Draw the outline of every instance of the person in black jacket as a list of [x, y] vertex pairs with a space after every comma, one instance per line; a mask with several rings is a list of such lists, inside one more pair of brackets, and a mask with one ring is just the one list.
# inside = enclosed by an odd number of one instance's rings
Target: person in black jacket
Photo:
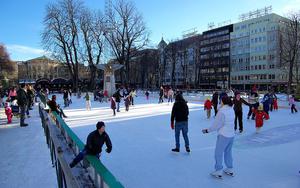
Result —
[[174, 129], [174, 120], [176, 121], [175, 124], [175, 134], [176, 148], [172, 149], [173, 152], [179, 152], [180, 150], [180, 131], [182, 131], [183, 136], [185, 143], [186, 151], [189, 152], [190, 152], [189, 144], [188, 131], [188, 121], [189, 109], [187, 103], [181, 94], [177, 94], [179, 95], [176, 95], [175, 102], [172, 109], [171, 118], [171, 128]]
[[56, 95], [52, 95], [52, 99], [47, 102], [48, 107], [49, 105], [50, 110], [56, 112], [61, 117], [63, 116], [64, 118], [68, 118], [67, 117], [64, 113], [62, 109], [60, 107], [56, 102]]
[[237, 128], [237, 119], [239, 123], [239, 132], [242, 133], [243, 131], [243, 117], [242, 104], [248, 105], [249, 106], [250, 104], [246, 102], [242, 97], [241, 99], [240, 92], [236, 92], [235, 94], [235, 98], [233, 100], [234, 107], [233, 108], [235, 112], [235, 120], [234, 122], [235, 126], [234, 128], [236, 132]]
[[219, 95], [217, 91], [215, 92], [214, 93], [212, 97], [212, 102], [214, 109], [214, 113], [216, 117], [216, 115], [218, 110], [217, 109], [218, 105], [218, 101]]
[[163, 100], [164, 90], [163, 86], [161, 86], [159, 96], [159, 102], [157, 103], [163, 103]]
[[25, 120], [25, 118], [26, 108], [28, 104], [28, 99], [25, 88], [25, 84], [23, 82], [20, 86], [19, 90], [17, 92], [17, 102], [20, 109], [20, 126], [23, 127], [27, 126], [29, 125], [24, 122]]
[[120, 112], [120, 106], [121, 98], [124, 97], [120, 94], [120, 90], [118, 89], [113, 96], [116, 100], [117, 106], [117, 112]]
[[86, 155], [93, 155], [99, 158], [102, 151], [102, 147], [104, 144], [105, 142], [107, 149], [105, 150], [108, 154], [109, 153], [112, 151], [112, 144], [108, 134], [105, 131], [105, 126], [104, 122], [100, 121], [102, 122], [98, 122], [96, 126], [97, 130], [96, 130], [92, 132], [88, 135], [87, 140], [85, 147], [73, 160], [69, 165], [72, 168], [78, 164], [85, 156]]

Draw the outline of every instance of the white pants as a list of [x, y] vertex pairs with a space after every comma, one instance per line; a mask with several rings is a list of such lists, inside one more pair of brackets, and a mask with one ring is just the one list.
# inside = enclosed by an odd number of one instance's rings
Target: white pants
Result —
[[86, 108], [87, 110], [91, 110], [91, 103], [89, 99], [87, 102], [86, 100]]

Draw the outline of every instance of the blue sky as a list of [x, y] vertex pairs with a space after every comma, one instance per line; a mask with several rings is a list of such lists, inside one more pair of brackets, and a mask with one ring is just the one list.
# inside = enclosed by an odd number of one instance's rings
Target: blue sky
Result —
[[[284, 16], [293, 10], [300, 10], [300, 0], [222, 0], [212, 0], [208, 1], [194, 0], [134, 0], [136, 6], [143, 16], [151, 33], [151, 46], [155, 46], [160, 40], [162, 36], [168, 41], [181, 37], [183, 31], [195, 28], [200, 32], [207, 30], [207, 24], [210, 22], [217, 24], [224, 21], [231, 20], [231, 23], [236, 23], [240, 14], [266, 6], [273, 5], [273, 12]], [[41, 33], [43, 29], [42, 21], [45, 14], [45, 5], [52, 0], [1, 0], [0, 5], [0, 16], [1, 20], [0, 33], [0, 42], [7, 46], [12, 60], [25, 60], [43, 55], [44, 52], [41, 43]], [[85, 4], [94, 9], [100, 9], [104, 11], [104, 0], [84, 0]]]

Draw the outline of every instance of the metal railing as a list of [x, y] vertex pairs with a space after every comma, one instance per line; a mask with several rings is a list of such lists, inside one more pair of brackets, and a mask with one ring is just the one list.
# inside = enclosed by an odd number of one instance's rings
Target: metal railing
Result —
[[47, 106], [46, 99], [44, 95], [39, 95], [42, 102], [39, 106], [39, 111], [46, 138], [46, 141], [50, 150], [51, 158], [53, 166], [56, 168], [57, 182], [59, 188], [76, 187], [85, 187], [108, 188], [122, 188], [124, 187], [113, 175], [101, 162], [96, 156], [87, 155], [82, 162], [82, 168], [71, 169], [68, 164], [74, 156], [74, 154], [77, 155], [80, 151], [84, 149], [84, 144], [79, 138], [70, 128], [60, 116], [55, 112], [48, 113], [48, 110], [44, 108]]

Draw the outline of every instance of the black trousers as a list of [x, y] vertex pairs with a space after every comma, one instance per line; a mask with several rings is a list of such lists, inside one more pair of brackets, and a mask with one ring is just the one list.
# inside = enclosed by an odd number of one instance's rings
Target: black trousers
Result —
[[214, 109], [214, 111], [215, 117], [218, 111], [217, 109], [217, 105], [214, 105], [213, 107]]
[[293, 111], [298, 112], [295, 106], [295, 104], [292, 104], [291, 107], [291, 112], [293, 113], [295, 112]]
[[235, 111], [235, 119], [234, 123], [235, 125], [234, 129], [237, 130], [237, 120], [239, 123], [239, 130], [242, 131], [243, 131], [243, 112], [241, 111]]

